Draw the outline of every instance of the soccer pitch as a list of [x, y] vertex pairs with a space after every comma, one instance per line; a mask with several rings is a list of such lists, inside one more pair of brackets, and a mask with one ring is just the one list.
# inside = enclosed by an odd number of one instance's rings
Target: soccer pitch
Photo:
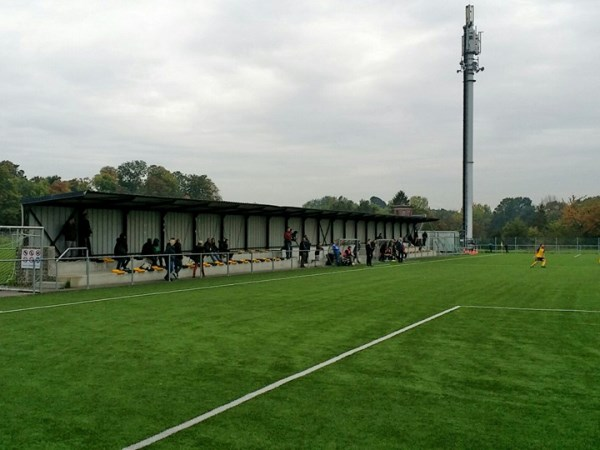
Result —
[[335, 267], [93, 290], [0, 299], [0, 449], [141, 448], [172, 449], [471, 448], [596, 448], [600, 439], [600, 270], [597, 254], [548, 254], [548, 268], [529, 268], [532, 254], [486, 254], [343, 268]]

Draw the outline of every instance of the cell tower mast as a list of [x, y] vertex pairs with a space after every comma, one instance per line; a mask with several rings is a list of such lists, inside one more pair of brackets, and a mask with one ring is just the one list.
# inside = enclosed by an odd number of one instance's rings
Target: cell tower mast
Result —
[[474, 74], [480, 71], [484, 71], [484, 67], [480, 67], [478, 56], [481, 50], [481, 32], [478, 33], [474, 21], [474, 6], [466, 5], [466, 23], [463, 28], [464, 32], [462, 39], [462, 57], [459, 72], [463, 72], [463, 228], [465, 243], [473, 239], [473, 89], [475, 81]]

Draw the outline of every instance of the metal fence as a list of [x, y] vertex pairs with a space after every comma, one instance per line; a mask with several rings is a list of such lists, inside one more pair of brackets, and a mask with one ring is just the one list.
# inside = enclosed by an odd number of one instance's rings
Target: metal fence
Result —
[[523, 237], [508, 237], [504, 238], [492, 237], [477, 238], [475, 241], [481, 251], [515, 251], [532, 252], [541, 244], [545, 245], [546, 250], [557, 252], [596, 252], [600, 253], [600, 237], [583, 238], [581, 237], [546, 237], [529, 238]]
[[[50, 253], [49, 257], [39, 257], [32, 266], [22, 264], [29, 262], [21, 258], [0, 258], [0, 266], [5, 265], [16, 269], [22, 276], [14, 277], [9, 281], [0, 284], [0, 290], [11, 290], [38, 293], [67, 288], [85, 288], [114, 285], [131, 284], [164, 280], [171, 282], [181, 278], [199, 278], [249, 273], [269, 272], [294, 269], [300, 266], [298, 248], [293, 249], [290, 259], [279, 250], [267, 251], [254, 251], [232, 254], [196, 254], [186, 253], [181, 259], [172, 254], [144, 255], [131, 254], [122, 256], [99, 257], [86, 255], [70, 256], [79, 249], [85, 252], [85, 248], [70, 248], [57, 258], [52, 255], [51, 248], [44, 248]], [[316, 257], [313, 249], [307, 263], [310, 268], [323, 263], [323, 255]]]

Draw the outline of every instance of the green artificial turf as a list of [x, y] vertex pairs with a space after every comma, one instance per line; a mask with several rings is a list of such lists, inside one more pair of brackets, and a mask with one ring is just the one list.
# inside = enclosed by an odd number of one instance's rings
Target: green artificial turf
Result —
[[[151, 448], [593, 448], [600, 439], [600, 379], [600, 312], [600, 299], [598, 254], [548, 254], [548, 268], [530, 268], [531, 254], [500, 254], [420, 260], [366, 267], [332, 268], [199, 280], [0, 299], [0, 448], [123, 448], [363, 344], [458, 305], [458, 309], [254, 399], [154, 444]], [[482, 309], [469, 306], [495, 306], [503, 309]]]

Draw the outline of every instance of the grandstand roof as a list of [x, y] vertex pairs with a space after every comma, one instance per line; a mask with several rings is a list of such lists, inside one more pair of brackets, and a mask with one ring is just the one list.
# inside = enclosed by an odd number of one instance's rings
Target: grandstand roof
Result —
[[130, 194], [107, 193], [92, 191], [83, 191], [50, 195], [42, 197], [24, 199], [21, 203], [25, 206], [51, 206], [74, 207], [85, 209], [110, 209], [156, 211], [165, 212], [180, 212], [198, 214], [227, 214], [273, 216], [336, 219], [346, 220], [359, 219], [388, 221], [404, 223], [419, 223], [437, 221], [437, 218], [429, 218], [421, 215], [407, 216], [400, 216], [388, 214], [379, 214], [350, 211], [338, 211], [307, 208], [249, 203], [192, 199], [169, 197], [158, 197]]

